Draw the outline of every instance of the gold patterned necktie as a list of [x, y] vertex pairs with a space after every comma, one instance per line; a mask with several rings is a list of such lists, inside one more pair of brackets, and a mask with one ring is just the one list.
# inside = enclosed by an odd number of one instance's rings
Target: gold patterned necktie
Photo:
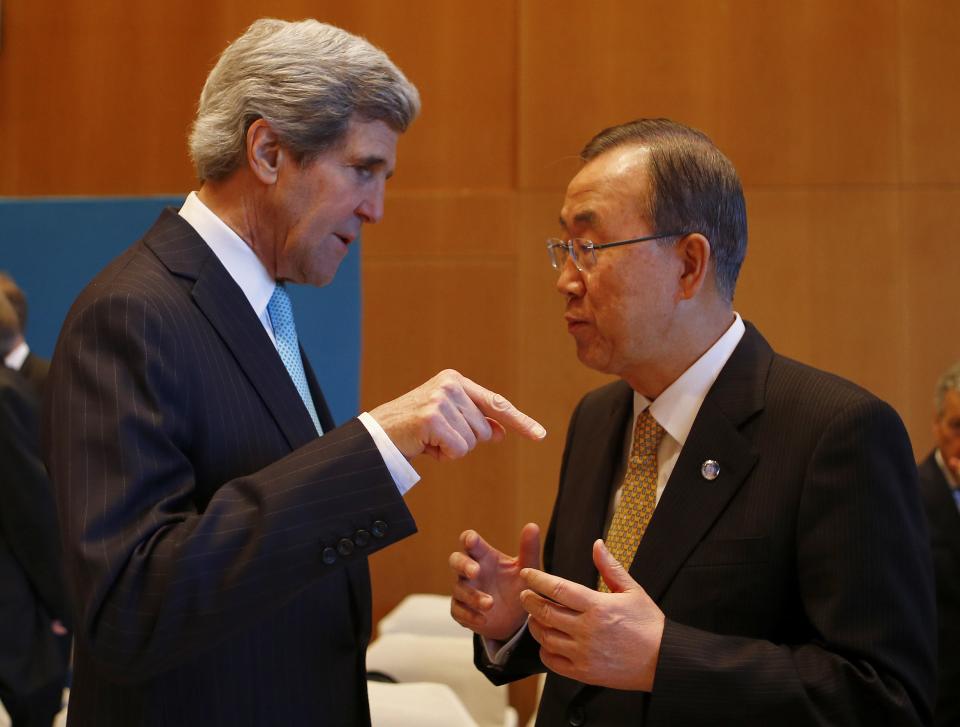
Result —
[[[646, 408], [636, 419], [633, 441], [621, 491], [620, 499], [613, 516], [606, 540], [607, 549], [628, 571], [640, 542], [652, 516], [656, 503], [658, 471], [657, 452], [664, 430]], [[610, 592], [601, 576], [598, 582], [598, 589], [602, 592]]]

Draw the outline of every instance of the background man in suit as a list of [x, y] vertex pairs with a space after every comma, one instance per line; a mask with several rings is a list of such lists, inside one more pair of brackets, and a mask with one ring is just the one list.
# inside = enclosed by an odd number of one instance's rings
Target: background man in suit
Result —
[[544, 550], [545, 572], [537, 570], [539, 528], [529, 523], [521, 534], [520, 556], [511, 559], [468, 530], [449, 562], [455, 575], [452, 615], [479, 634], [477, 663], [497, 684], [549, 669], [537, 723], [545, 725], [706, 725], [919, 724], [929, 721], [934, 677], [932, 576], [910, 445], [900, 420], [890, 407], [853, 384], [779, 356], [731, 307], [735, 283], [746, 250], [746, 215], [741, 186], [733, 166], [702, 133], [666, 120], [640, 120], [602, 131], [582, 151], [584, 166], [569, 184], [559, 220], [566, 239], [547, 242], [566, 306], [565, 319], [582, 363], [622, 379], [585, 395], [571, 418], [561, 469], [559, 490]]
[[[31, 385], [17, 372], [0, 366], [0, 699], [11, 718], [14, 727], [49, 727], [61, 705], [61, 696], [66, 681], [70, 641], [66, 627], [69, 610], [62, 573], [61, 553], [53, 493], [40, 457], [39, 400]], [[20, 325], [14, 308], [0, 291], [0, 355], [7, 355], [19, 338]]]
[[16, 313], [18, 333], [9, 351], [4, 357], [4, 364], [9, 368], [19, 371], [35, 388], [42, 396], [49, 367], [49, 361], [34, 354], [30, 349], [25, 339], [27, 326], [28, 308], [26, 295], [11, 276], [7, 272], [0, 271], [0, 293], [4, 294]]
[[316, 21], [259, 20], [226, 49], [205, 83], [189, 144], [202, 186], [177, 212], [166, 210], [145, 237], [107, 267], [82, 293], [67, 317], [52, 363], [44, 444], [59, 503], [70, 580], [80, 603], [70, 725], [368, 725], [364, 662], [371, 617], [368, 555], [416, 531], [401, 495], [419, 479], [407, 461], [425, 452], [442, 459], [464, 456], [478, 441], [502, 438], [506, 424], [537, 440], [545, 431], [503, 399], [455, 372], [445, 371], [415, 390], [335, 428], [316, 378], [298, 345], [285, 282], [326, 285], [364, 223], [376, 223], [383, 214], [384, 185], [394, 170], [397, 139], [419, 112], [418, 92], [383, 53], [360, 38]]
[[928, 520], [935, 572], [939, 641], [938, 645], [939, 663], [938, 694], [935, 715], [935, 724], [942, 727], [960, 725], [960, 607], [960, 363], [956, 363], [943, 374], [936, 385], [933, 429], [935, 448], [919, 466], [920, 488]]

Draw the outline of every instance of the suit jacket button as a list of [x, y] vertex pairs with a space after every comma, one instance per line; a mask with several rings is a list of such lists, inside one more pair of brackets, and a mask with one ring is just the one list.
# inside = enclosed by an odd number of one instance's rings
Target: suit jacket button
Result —
[[337, 552], [331, 547], [326, 547], [322, 552], [322, 560], [324, 564], [331, 565], [336, 562], [337, 558]]
[[584, 708], [580, 705], [573, 705], [568, 712], [568, 724], [572, 727], [580, 727], [586, 723], [586, 717]]
[[354, 551], [354, 545], [353, 541], [347, 538], [343, 538], [338, 542], [337, 551], [342, 556], [346, 557], [351, 555]]
[[376, 520], [371, 527], [371, 531], [374, 537], [379, 539], [384, 537], [388, 529], [388, 526], [386, 522], [381, 520]]
[[370, 534], [367, 530], [360, 529], [355, 532], [353, 539], [356, 545], [357, 546], [362, 548], [367, 546], [370, 541]]

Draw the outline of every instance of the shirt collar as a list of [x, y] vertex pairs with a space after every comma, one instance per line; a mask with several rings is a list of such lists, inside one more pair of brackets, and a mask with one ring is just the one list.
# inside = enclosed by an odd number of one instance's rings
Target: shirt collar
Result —
[[30, 352], [30, 350], [26, 342], [24, 341], [10, 351], [4, 358], [4, 365], [8, 368], [19, 371], [22, 367], [26, 359]]
[[634, 392], [634, 411], [635, 417], [649, 405], [651, 413], [656, 420], [673, 439], [683, 446], [704, 399], [745, 333], [745, 326], [739, 314], [735, 313], [735, 320], [721, 337], [677, 379], [662, 392], [652, 403], [641, 394]]
[[264, 266], [250, 246], [200, 200], [196, 192], [190, 192], [178, 214], [191, 225], [210, 248], [243, 292], [258, 317], [262, 318], [276, 285]]

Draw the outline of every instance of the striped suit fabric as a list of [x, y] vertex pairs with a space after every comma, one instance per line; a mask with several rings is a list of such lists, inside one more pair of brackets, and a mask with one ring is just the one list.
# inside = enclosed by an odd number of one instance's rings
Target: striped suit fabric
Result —
[[77, 299], [64, 324], [53, 359], [45, 417], [44, 451], [57, 493], [69, 577], [79, 608], [70, 726], [368, 725], [363, 656], [372, 626], [367, 555], [416, 531], [415, 524], [368, 432], [356, 419], [335, 428], [315, 376], [304, 358], [310, 389], [326, 435], [318, 437], [305, 407], [265, 330], [237, 285], [193, 228], [169, 209], [141, 239], [97, 276]]

